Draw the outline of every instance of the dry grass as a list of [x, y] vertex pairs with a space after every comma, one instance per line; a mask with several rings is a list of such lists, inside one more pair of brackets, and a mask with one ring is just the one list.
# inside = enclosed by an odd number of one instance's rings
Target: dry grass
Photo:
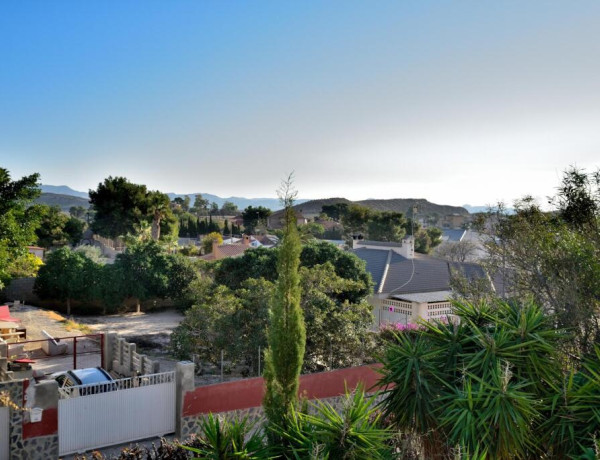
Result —
[[78, 331], [84, 334], [94, 334], [94, 330], [87, 325], [78, 323], [72, 320], [66, 318], [54, 311], [43, 311], [41, 313], [50, 319], [61, 323], [65, 328], [68, 332]]
[[65, 319], [62, 315], [61, 315], [54, 311], [41, 311], [42, 314], [46, 316], [50, 319], [61, 322], [66, 320]]
[[71, 320], [67, 319], [64, 319], [60, 321], [68, 331], [72, 332], [75, 331], [79, 331], [83, 333], [84, 334], [94, 334], [94, 330], [92, 329], [88, 326], [84, 324], [81, 324]]

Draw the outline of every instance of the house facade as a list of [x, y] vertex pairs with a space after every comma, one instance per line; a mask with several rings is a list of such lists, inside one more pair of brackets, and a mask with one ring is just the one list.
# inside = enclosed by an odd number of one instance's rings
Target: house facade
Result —
[[373, 329], [377, 329], [387, 323], [400, 323], [404, 324], [415, 323], [420, 319], [425, 320], [440, 319], [452, 316], [452, 305], [450, 300], [452, 295], [451, 280], [454, 272], [471, 279], [489, 278], [482, 267], [476, 264], [451, 262], [426, 255], [415, 253], [413, 237], [408, 237], [400, 243], [359, 240], [354, 241], [353, 253], [366, 262], [366, 267], [374, 282], [374, 293], [368, 300], [373, 308]]

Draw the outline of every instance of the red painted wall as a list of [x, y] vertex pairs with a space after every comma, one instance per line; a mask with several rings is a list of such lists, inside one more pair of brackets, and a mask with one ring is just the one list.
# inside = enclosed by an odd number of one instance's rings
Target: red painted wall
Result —
[[[58, 408], [49, 408], [43, 410], [41, 422], [31, 423], [22, 422], [22, 435], [23, 439], [52, 435], [58, 432]], [[24, 387], [23, 392], [24, 398], [29, 385], [30, 380], [24, 380], [23, 383]], [[25, 399], [23, 399], [23, 407], [25, 404]]]
[[[199, 387], [192, 391], [185, 394], [184, 399], [183, 416], [190, 416], [207, 413], [217, 413], [261, 406], [264, 393], [264, 381], [262, 377]], [[346, 387], [352, 391], [360, 382], [367, 389], [374, 388], [380, 376], [376, 370], [381, 365], [371, 365], [300, 376], [300, 393], [310, 399], [319, 399], [338, 396], [345, 393]]]
[[42, 416], [42, 421], [35, 423], [23, 423], [22, 427], [23, 429], [23, 439], [52, 435], [58, 433], [58, 410], [54, 408], [43, 409]]

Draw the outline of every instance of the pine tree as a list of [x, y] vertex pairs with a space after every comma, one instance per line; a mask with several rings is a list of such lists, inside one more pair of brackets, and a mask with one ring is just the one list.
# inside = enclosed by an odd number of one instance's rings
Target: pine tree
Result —
[[[286, 417], [297, 404], [298, 400], [299, 377], [305, 352], [306, 336], [303, 314], [300, 304], [299, 266], [300, 262], [301, 245], [294, 212], [292, 206], [295, 195], [291, 188], [291, 176], [283, 182], [280, 191], [280, 196], [285, 208], [285, 223], [283, 240], [278, 257], [278, 277], [276, 289], [271, 308], [268, 342], [269, 347], [265, 354], [265, 376], [266, 390], [263, 405], [269, 423], [283, 428], [286, 424]], [[274, 443], [282, 441], [273, 439]]]

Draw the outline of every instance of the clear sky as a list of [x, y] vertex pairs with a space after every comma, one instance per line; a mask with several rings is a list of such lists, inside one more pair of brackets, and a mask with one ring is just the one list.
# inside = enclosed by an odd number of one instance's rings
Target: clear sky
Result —
[[206, 192], [226, 196], [273, 196], [281, 178], [294, 169], [300, 197], [395, 198], [424, 198], [443, 204], [486, 204], [530, 194], [541, 197], [554, 193], [563, 169], [572, 164], [592, 170], [600, 164], [600, 1], [560, 1], [311, 1], [48, 1], [0, 1], [0, 166], [8, 168], [15, 177], [39, 171], [45, 184], [68, 185], [81, 191], [93, 188], [108, 175], [120, 175], [164, 192]]

